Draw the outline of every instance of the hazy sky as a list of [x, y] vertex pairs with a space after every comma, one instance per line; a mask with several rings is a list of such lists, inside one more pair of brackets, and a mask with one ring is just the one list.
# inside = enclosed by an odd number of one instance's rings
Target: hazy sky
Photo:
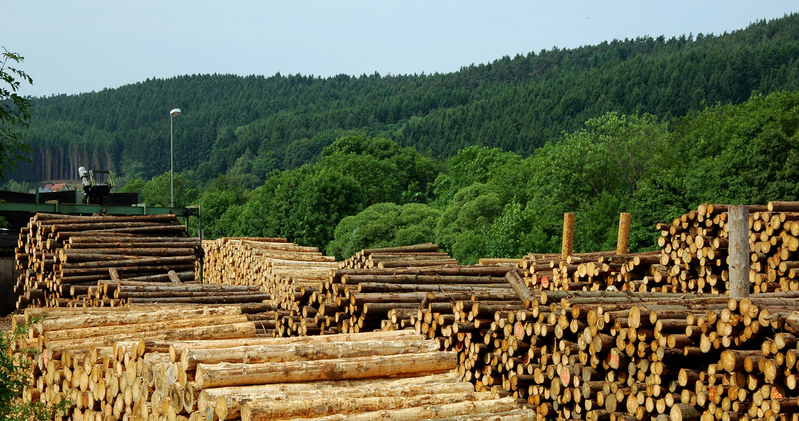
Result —
[[610, 0], [550, 1], [435, 1], [326, 0], [238, 1], [69, 0], [0, 0], [0, 45], [26, 58], [20, 67], [32, 76], [35, 84], [22, 87], [22, 94], [38, 96], [96, 91], [142, 81], [150, 77], [163, 78], [187, 74], [227, 73], [242, 75], [304, 74], [328, 77], [337, 74], [407, 74], [457, 71], [460, 67], [544, 49], [574, 47], [627, 37], [710, 33], [717, 34], [743, 28], [756, 20], [777, 18], [799, 10], [799, 2], [779, 0], [718, 0], [620, 1]]

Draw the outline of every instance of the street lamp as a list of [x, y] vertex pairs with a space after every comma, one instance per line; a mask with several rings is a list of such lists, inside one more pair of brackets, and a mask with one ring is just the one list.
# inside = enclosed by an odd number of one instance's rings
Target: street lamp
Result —
[[174, 182], [173, 171], [174, 167], [173, 148], [173, 117], [181, 114], [180, 109], [176, 108], [170, 111], [170, 208], [174, 208]]

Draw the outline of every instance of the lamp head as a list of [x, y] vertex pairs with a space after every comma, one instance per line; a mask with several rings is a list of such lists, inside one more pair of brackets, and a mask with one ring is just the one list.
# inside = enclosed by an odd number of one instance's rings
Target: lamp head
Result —
[[170, 115], [173, 116], [173, 117], [181, 114], [181, 110], [177, 108], [170, 110]]

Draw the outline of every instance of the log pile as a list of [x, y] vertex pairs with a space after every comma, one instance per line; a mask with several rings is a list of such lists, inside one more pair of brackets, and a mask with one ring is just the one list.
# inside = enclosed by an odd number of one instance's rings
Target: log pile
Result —
[[606, 290], [648, 292], [663, 292], [661, 284], [667, 275], [667, 267], [660, 265], [661, 251], [618, 254], [614, 251], [583, 253], [574, 254], [564, 258], [559, 254], [540, 254], [532, 253], [525, 256], [521, 265], [524, 270], [525, 283], [531, 288], [542, 290], [554, 290], [593, 291]]
[[[475, 414], [477, 420], [492, 414], [504, 414], [514, 419], [532, 419], [532, 414], [511, 397], [500, 398], [495, 394], [475, 391], [473, 384], [457, 382], [457, 374], [450, 372], [457, 364], [454, 352], [438, 352], [438, 344], [410, 331], [402, 331], [296, 338], [256, 338], [253, 322], [247, 322], [239, 306], [180, 306], [174, 309], [160, 307], [47, 309], [55, 312], [34, 324], [30, 337], [17, 346], [39, 346], [42, 351], [32, 365], [34, 385], [24, 392], [23, 400], [53, 403], [66, 396], [72, 402], [65, 416], [74, 420], [115, 419], [235, 419], [258, 420], [330, 416], [359, 419], [398, 417], [405, 419], [429, 419]], [[23, 319], [45, 314], [42, 310], [28, 309]]]
[[358, 252], [353, 256], [339, 264], [340, 268], [358, 269], [369, 268], [396, 268], [438, 266], [451, 265], [456, 265], [459, 263], [446, 253], [440, 251], [437, 244], [431, 243], [413, 245], [368, 249], [364, 249]]
[[130, 286], [194, 281], [194, 266], [200, 252], [200, 240], [186, 237], [186, 229], [174, 215], [124, 216], [79, 216], [39, 213], [30, 219], [28, 225], [21, 230], [16, 251], [16, 269], [22, 271], [14, 290], [18, 294], [17, 309], [29, 306], [100, 306], [121, 304], [118, 298], [108, 295], [108, 282]]
[[206, 283], [216, 284], [256, 286], [264, 293], [268, 294], [282, 309], [299, 311], [301, 304], [307, 301], [312, 294], [320, 292], [320, 285], [327, 279], [329, 271], [337, 267], [333, 257], [321, 254], [316, 247], [306, 247], [290, 243], [284, 238], [222, 238], [212, 241], [205, 241], [203, 247], [205, 251], [204, 268], [204, 278]]
[[[684, 291], [722, 293], [728, 292], [727, 250], [728, 244], [727, 205], [699, 205], [697, 210], [683, 215], [669, 224], [659, 224], [658, 228], [661, 232], [659, 243], [662, 252], [660, 264], [667, 268], [668, 274], [663, 283], [676, 292]], [[751, 290], [755, 293], [799, 290], [799, 209], [799, 202], [770, 202], [766, 205], [749, 205], [749, 224], [750, 274]]]
[[474, 266], [414, 266], [390, 268], [354, 269], [340, 269], [331, 273], [330, 278], [323, 286], [322, 291], [309, 306], [318, 308], [315, 319], [322, 330], [332, 327], [343, 333], [363, 331], [401, 329], [416, 324], [412, 318], [423, 308], [431, 308], [440, 311], [447, 308], [452, 300], [469, 300], [473, 299], [496, 300], [519, 300], [504, 278], [508, 266]]
[[541, 417], [569, 419], [645, 419], [669, 416], [673, 419], [769, 419], [773, 416], [796, 414], [799, 401], [796, 359], [799, 328], [799, 293], [758, 294], [739, 301], [720, 296], [600, 291], [533, 291], [527, 307], [518, 303], [497, 307], [480, 303], [456, 302], [451, 305], [450, 314], [423, 312], [423, 317], [441, 321], [438, 331], [445, 350], [457, 351], [461, 377], [474, 383], [477, 390], [503, 390], [528, 401]]
[[[560, 254], [530, 254], [524, 257], [522, 264], [526, 284], [532, 288], [547, 290], [625, 290], [643, 292], [680, 293], [678, 292], [725, 294], [728, 290], [728, 242], [727, 205], [706, 204], [673, 220], [671, 224], [661, 223], [656, 226], [661, 235], [658, 241], [660, 251], [645, 253], [629, 253], [605, 252], [574, 254], [564, 257]], [[799, 202], [770, 202], [766, 205], [748, 205], [750, 214], [749, 227], [750, 271], [751, 293], [799, 291]]]
[[113, 291], [113, 297], [131, 305], [138, 304], [224, 304], [257, 303], [271, 300], [270, 296], [261, 292], [257, 286], [241, 286], [205, 284], [182, 284], [178, 285], [150, 283], [146, 285], [127, 285], [123, 283], [113, 283], [107, 288]]
[[[66, 396], [72, 404], [66, 416], [73, 419], [118, 418], [140, 415], [147, 419], [146, 412], [150, 411], [150, 375], [154, 364], [163, 357], [148, 358], [145, 354], [145, 345], [151, 341], [185, 340], [211, 338], [254, 338], [256, 334], [255, 324], [248, 322], [238, 306], [139, 306], [118, 308], [29, 308], [15, 322], [34, 322], [28, 337], [16, 345], [22, 349], [34, 348], [40, 351], [31, 368], [34, 378], [33, 385], [23, 395], [23, 400], [54, 403]], [[128, 341], [124, 347], [120, 341]]]

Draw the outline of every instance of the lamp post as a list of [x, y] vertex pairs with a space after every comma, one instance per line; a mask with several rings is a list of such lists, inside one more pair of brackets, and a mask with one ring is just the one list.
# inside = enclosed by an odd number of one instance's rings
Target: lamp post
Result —
[[170, 111], [170, 208], [174, 208], [174, 180], [173, 171], [174, 167], [173, 150], [173, 117], [181, 114], [180, 109], [176, 108]]

